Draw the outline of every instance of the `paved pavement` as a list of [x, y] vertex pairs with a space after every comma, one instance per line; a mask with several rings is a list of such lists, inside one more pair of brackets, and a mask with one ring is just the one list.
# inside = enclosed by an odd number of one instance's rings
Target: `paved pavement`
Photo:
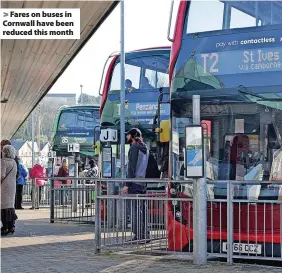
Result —
[[49, 224], [48, 214], [48, 210], [37, 210], [35, 211], [25, 210], [17, 212], [19, 219], [17, 222], [16, 233], [11, 236], [3, 237], [1, 241], [2, 261], [1, 266], [2, 272], [9, 273], [57, 273], [88, 273], [99, 272], [104, 273], [117, 272], [128, 273], [147, 272], [151, 273], [156, 272], [172, 272], [176, 273], [181, 272], [193, 272], [206, 273], [215, 272], [219, 273], [244, 272], [252, 273], [277, 272], [282, 272], [282, 268], [268, 267], [254, 265], [238, 264], [230, 267], [223, 263], [215, 262], [211, 262], [205, 266], [194, 266], [191, 261], [180, 261], [170, 260], [166, 257], [154, 257], [127, 255], [105, 253], [100, 255], [94, 255], [94, 241], [93, 236], [94, 230], [94, 226], [89, 225], [59, 224]]

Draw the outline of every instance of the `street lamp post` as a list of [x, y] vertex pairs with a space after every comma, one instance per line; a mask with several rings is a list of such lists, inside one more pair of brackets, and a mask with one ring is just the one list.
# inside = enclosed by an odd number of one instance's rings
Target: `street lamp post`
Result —
[[80, 101], [81, 99], [81, 104], [83, 104], [83, 95], [82, 88], [83, 90], [83, 85], [81, 84], [80, 86], [81, 90]]

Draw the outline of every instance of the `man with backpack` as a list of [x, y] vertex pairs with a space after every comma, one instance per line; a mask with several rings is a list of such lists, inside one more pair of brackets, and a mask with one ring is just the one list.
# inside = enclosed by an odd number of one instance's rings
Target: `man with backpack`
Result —
[[[127, 142], [131, 145], [128, 154], [127, 178], [146, 178], [146, 172], [148, 163], [149, 155], [149, 151], [146, 145], [143, 141], [141, 132], [138, 128], [133, 128], [126, 133], [127, 137]], [[136, 194], [142, 194], [146, 192], [146, 184], [139, 182], [127, 182], [123, 189], [123, 193]]]
[[[128, 154], [127, 178], [132, 178], [141, 179], [146, 177], [146, 173], [148, 164], [149, 156], [149, 151], [146, 145], [142, 139], [142, 135], [140, 130], [136, 128], [133, 128], [126, 133], [127, 137], [127, 141], [131, 144]], [[148, 234], [146, 234], [145, 225], [145, 204], [144, 200], [133, 200], [132, 205], [132, 222], [132, 229], [134, 236], [134, 240], [141, 240], [148, 239]], [[122, 191], [123, 194], [145, 194], [147, 186], [145, 182], [137, 182], [133, 180], [124, 184]]]

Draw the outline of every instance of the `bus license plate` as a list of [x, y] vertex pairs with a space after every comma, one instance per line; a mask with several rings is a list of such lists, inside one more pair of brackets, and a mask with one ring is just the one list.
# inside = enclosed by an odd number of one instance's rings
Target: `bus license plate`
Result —
[[[233, 243], [233, 252], [235, 253], [250, 254], [261, 255], [262, 251], [262, 246], [259, 244], [251, 244], [237, 243]], [[227, 252], [227, 244], [225, 241], [223, 244], [223, 248], [222, 250], [223, 252]]]

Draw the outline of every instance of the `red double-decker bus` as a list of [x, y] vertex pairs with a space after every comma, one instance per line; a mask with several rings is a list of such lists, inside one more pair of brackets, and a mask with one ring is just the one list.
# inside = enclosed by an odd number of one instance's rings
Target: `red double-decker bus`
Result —
[[[170, 176], [173, 181], [189, 179], [185, 166], [185, 157], [187, 150], [185, 146], [185, 127], [193, 124], [192, 95], [200, 95], [201, 106], [200, 110], [202, 123], [208, 128], [205, 144], [206, 174], [209, 185], [207, 212], [207, 244], [209, 253], [227, 253], [227, 183], [234, 182], [234, 190], [233, 217], [234, 221], [233, 234], [233, 253], [238, 255], [259, 256], [282, 259], [282, 206], [279, 202], [282, 198], [281, 182], [282, 178], [282, 55], [282, 3], [277, 1], [191, 1], [180, 1], [172, 41], [170, 68], [169, 72], [171, 97], [171, 134], [179, 137], [178, 149], [172, 149], [170, 156]], [[176, 201], [169, 204], [168, 221], [168, 238], [170, 250], [193, 251], [193, 202], [180, 202]], [[186, 183], [170, 183], [169, 194], [171, 198], [192, 198], [194, 193], [190, 181]], [[248, 181], [256, 181], [257, 185], [248, 183]], [[215, 183], [221, 181], [226, 183]]]
[[[160, 47], [158, 48], [151, 48], [132, 51], [125, 54], [125, 99], [126, 103], [125, 116], [125, 131], [135, 127], [141, 130], [144, 141], [148, 147], [155, 155], [160, 165], [168, 155], [169, 139], [165, 140], [159, 139], [155, 129], [159, 127], [159, 123], [164, 120], [169, 121], [170, 115], [170, 104], [162, 102], [169, 102], [169, 78], [168, 73], [170, 57], [170, 47]], [[116, 129], [119, 135], [120, 125], [120, 55], [117, 53], [111, 55], [106, 63], [100, 89], [101, 100], [100, 113], [100, 121], [101, 129], [106, 128]], [[119, 177], [120, 142], [112, 144], [116, 168], [114, 168], [113, 177]], [[126, 153], [130, 145], [126, 144]]]
[[[169, 139], [162, 139], [156, 131], [160, 126], [161, 122], [169, 123], [170, 115], [169, 92], [169, 78], [168, 73], [170, 57], [170, 47], [158, 47], [154, 48], [142, 49], [125, 53], [125, 99], [126, 103], [125, 116], [125, 130], [127, 131], [133, 127], [141, 129], [143, 139], [147, 146], [154, 155], [157, 160], [160, 167], [162, 177], [167, 177], [167, 171], [169, 151]], [[101, 129], [111, 128], [117, 130], [119, 136], [120, 126], [120, 53], [114, 53], [108, 59], [105, 66], [100, 89], [101, 100], [100, 113], [100, 121]], [[113, 159], [112, 177], [116, 178], [120, 178], [120, 145], [125, 145], [119, 141], [111, 144]], [[149, 217], [150, 221], [155, 222], [164, 221], [164, 212], [159, 205], [152, 202], [149, 209]], [[147, 189], [149, 194], [165, 195], [165, 187], [167, 183], [148, 183]], [[104, 219], [107, 214], [106, 210], [107, 204], [103, 204], [104, 211], [102, 214]], [[129, 148], [129, 144], [125, 143], [126, 161]], [[117, 185], [116, 194], [119, 190]]]

